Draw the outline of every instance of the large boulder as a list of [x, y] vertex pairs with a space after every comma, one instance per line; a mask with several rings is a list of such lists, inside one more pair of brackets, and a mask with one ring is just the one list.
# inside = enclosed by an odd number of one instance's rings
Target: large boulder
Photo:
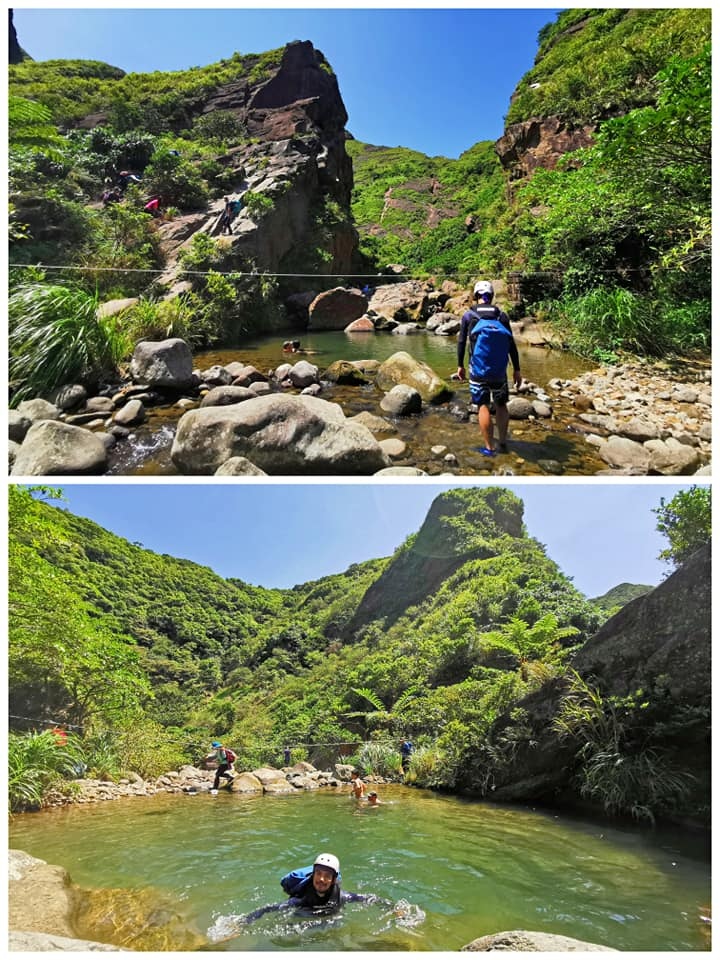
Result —
[[179, 338], [171, 338], [163, 341], [141, 341], [136, 346], [130, 366], [130, 374], [134, 380], [155, 387], [182, 390], [193, 383], [193, 367], [191, 350], [186, 342]]
[[365, 313], [368, 303], [367, 298], [358, 290], [338, 287], [319, 294], [310, 305], [308, 328], [312, 330], [342, 330]]
[[389, 284], [377, 287], [373, 293], [367, 310], [387, 320], [396, 320], [400, 322], [421, 320], [426, 316], [429, 306], [430, 285], [413, 279], [411, 281]]
[[512, 952], [544, 952], [549, 954], [556, 952], [594, 952], [603, 951], [618, 952], [613, 948], [578, 940], [561, 935], [533, 931], [517, 930], [487, 935], [476, 939], [462, 947], [460, 951], [483, 952], [505, 951]]
[[34, 931], [73, 938], [75, 932], [72, 923], [77, 901], [68, 873], [61, 867], [51, 865], [20, 850], [10, 849], [8, 855], [8, 928], [20, 931]]
[[333, 474], [368, 475], [388, 465], [389, 461], [368, 429], [360, 424], [347, 421], [339, 405], [314, 397], [273, 394], [248, 400], [238, 405], [191, 410], [180, 418], [171, 453], [173, 462], [185, 474], [213, 474], [219, 466], [234, 457], [245, 457], [269, 475]]
[[452, 391], [446, 382], [439, 377], [428, 364], [417, 360], [405, 351], [398, 351], [382, 363], [378, 370], [376, 380], [379, 387], [385, 391], [389, 391], [398, 384], [404, 384], [417, 390], [423, 401], [430, 403], [437, 403], [447, 401], [452, 395]]
[[360, 385], [367, 384], [372, 382], [371, 377], [364, 373], [361, 368], [357, 364], [350, 361], [342, 360], [334, 361], [322, 374], [320, 379], [343, 385]]
[[28, 431], [13, 466], [12, 476], [101, 475], [107, 468], [107, 446], [101, 437], [81, 427], [50, 420], [36, 422]]
[[33, 423], [42, 420], [57, 420], [60, 415], [60, 409], [54, 404], [41, 398], [34, 398], [30, 400], [22, 401], [17, 408], [18, 413]]

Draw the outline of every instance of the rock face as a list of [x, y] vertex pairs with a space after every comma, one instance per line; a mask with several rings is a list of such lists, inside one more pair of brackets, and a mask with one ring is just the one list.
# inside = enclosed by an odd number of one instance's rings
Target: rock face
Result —
[[[221, 86], [199, 105], [200, 113], [207, 115], [218, 109], [232, 113], [251, 140], [244, 139], [219, 160], [226, 167], [226, 179], [236, 178], [235, 192], [251, 191], [268, 197], [273, 203], [264, 215], [252, 216], [242, 210], [234, 225], [234, 235], [228, 238], [230, 256], [241, 262], [251, 261], [260, 271], [283, 271], [283, 267], [307, 263], [307, 252], [318, 245], [312, 234], [313, 212], [332, 200], [343, 214], [333, 219], [323, 243], [327, 256], [319, 271], [337, 275], [352, 272], [359, 239], [350, 215], [350, 200], [353, 184], [352, 163], [345, 149], [347, 113], [340, 94], [337, 79], [322, 53], [307, 41], [287, 44], [277, 65], [267, 65], [263, 80], [240, 79]], [[204, 222], [196, 222], [186, 238], [172, 243], [173, 255], [190, 242], [191, 234], [199, 229], [215, 233], [222, 202], [218, 201], [207, 213]], [[172, 269], [162, 279], [171, 288], [177, 278]]]
[[17, 64], [27, 59], [31, 59], [25, 51], [21, 47], [19, 43], [13, 21], [13, 9], [8, 9], [9, 29], [9, 64]]
[[[702, 547], [678, 570], [653, 591], [630, 602], [604, 624], [597, 634], [577, 653], [571, 666], [590, 684], [600, 689], [603, 697], [622, 697], [643, 689], [655, 718], [666, 721], [669, 727], [662, 744], [668, 759], [695, 777], [686, 806], [686, 815], [703, 817], [709, 809], [710, 788], [708, 726], [710, 711], [710, 618], [711, 579], [710, 546]], [[561, 795], [571, 797], [575, 747], [559, 739], [551, 728], [565, 690], [557, 683], [549, 683], [520, 704], [528, 712], [528, 737], [518, 744], [511, 761], [496, 780], [492, 799], [499, 801], [528, 799], [554, 801]], [[496, 739], [511, 722], [507, 716], [498, 721], [491, 735]]]
[[526, 178], [532, 174], [536, 168], [554, 169], [558, 161], [565, 153], [589, 146], [592, 142], [595, 131], [594, 125], [582, 126], [572, 125], [558, 117], [551, 116], [543, 118], [532, 118], [524, 122], [510, 125], [495, 143], [495, 150], [503, 167], [509, 174], [511, 181]]

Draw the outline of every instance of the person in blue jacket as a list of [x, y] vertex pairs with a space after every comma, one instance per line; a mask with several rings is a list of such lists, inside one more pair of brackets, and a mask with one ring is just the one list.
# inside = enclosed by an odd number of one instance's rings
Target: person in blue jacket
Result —
[[338, 858], [332, 854], [322, 853], [316, 857], [311, 874], [299, 883], [287, 901], [268, 905], [251, 912], [242, 919], [246, 923], [250, 923], [267, 913], [273, 911], [293, 909], [317, 915], [325, 915], [337, 912], [344, 903], [352, 902], [380, 903], [392, 907], [392, 903], [371, 894], [358, 894], [341, 890], [339, 874], [340, 867]]
[[[479, 450], [484, 456], [491, 457], [496, 454], [492, 438], [493, 429], [490, 407], [494, 403], [500, 452], [506, 452], [509, 415], [507, 406], [509, 395], [506, 368], [510, 360], [513, 368], [513, 381], [518, 388], [522, 382], [518, 352], [507, 314], [492, 303], [494, 292], [493, 284], [482, 279], [474, 285], [475, 305], [463, 315], [458, 339], [457, 356], [458, 361], [457, 380], [465, 380], [465, 352], [468, 339], [470, 344], [470, 376], [469, 380], [471, 401], [478, 407], [478, 422], [483, 443]], [[479, 339], [484, 347], [483, 351], [475, 351]]]

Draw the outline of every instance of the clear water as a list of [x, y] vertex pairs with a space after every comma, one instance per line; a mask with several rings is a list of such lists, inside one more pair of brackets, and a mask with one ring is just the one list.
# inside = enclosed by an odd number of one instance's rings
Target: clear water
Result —
[[[683, 835], [662, 835], [644, 828], [601, 825], [538, 810], [468, 801], [394, 785], [379, 787], [384, 804], [374, 810], [356, 804], [344, 791], [327, 791], [282, 797], [246, 797], [230, 794], [166, 795], [67, 808], [13, 818], [9, 845], [66, 868], [75, 883], [84, 888], [151, 888], [159, 899], [170, 897], [189, 928], [199, 933], [201, 950], [456, 950], [478, 936], [517, 928], [555, 933], [624, 950], [681, 951], [710, 949], [707, 928], [700, 917], [708, 912], [710, 893], [709, 864], [703, 841]], [[238, 929], [233, 919], [263, 905], [284, 899], [278, 880], [287, 870], [308, 864], [323, 850], [339, 855], [345, 890], [379, 895], [400, 906], [400, 916], [380, 905], [348, 903], [337, 917], [326, 919], [269, 914]], [[230, 937], [225, 943], [209, 943], [210, 928]]]
[[[447, 464], [431, 455], [431, 447], [444, 444], [458, 459], [450, 469], [457, 475], [507, 474], [520, 475], [590, 475], [606, 467], [583, 437], [567, 428], [578, 412], [560, 398], [556, 403], [553, 419], [511, 423], [511, 451], [489, 462], [477, 450], [480, 441], [477, 422], [458, 421], [449, 411], [450, 405], [426, 406], [420, 416], [394, 419], [394, 430], [376, 437], [394, 436], [406, 442], [407, 455], [396, 464], [419, 467], [432, 476], [447, 471]], [[288, 335], [263, 336], [233, 348], [199, 353], [194, 359], [199, 370], [240, 360], [266, 372], [283, 363], [306, 359], [322, 371], [336, 360], [374, 359], [381, 362], [400, 350], [427, 364], [445, 380], [457, 369], [456, 338], [422, 334], [405, 336], [324, 331], [300, 335], [304, 355], [283, 354], [281, 345]], [[180, 410], [175, 406], [150, 408], [147, 423], [135, 429], [132, 440], [119, 443], [112, 453], [109, 473], [119, 475], [173, 475], [178, 473], [169, 456]], [[588, 362], [567, 352], [520, 345], [519, 352], [524, 377], [544, 389], [552, 378], [572, 379], [591, 367]], [[384, 393], [375, 387], [329, 386], [322, 392], [322, 398], [340, 404], [348, 417], [365, 410], [385, 417], [379, 405]], [[456, 383], [454, 402], [467, 408], [470, 399], [467, 383]]]

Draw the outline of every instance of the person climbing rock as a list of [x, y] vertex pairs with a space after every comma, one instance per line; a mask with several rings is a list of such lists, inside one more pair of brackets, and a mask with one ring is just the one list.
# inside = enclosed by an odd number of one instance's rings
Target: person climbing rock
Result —
[[214, 782], [212, 790], [217, 793], [221, 776], [229, 781], [226, 785], [231, 790], [234, 779], [233, 768], [233, 764], [235, 760], [235, 754], [229, 748], [225, 748], [220, 741], [213, 741], [211, 745], [214, 752], [208, 755], [207, 759], [216, 759], [217, 765]]
[[518, 388], [522, 382], [518, 353], [507, 314], [492, 304], [495, 289], [489, 281], [481, 280], [476, 283], [473, 291], [476, 304], [462, 316], [457, 352], [458, 363], [457, 380], [465, 380], [464, 356], [468, 339], [470, 344], [469, 382], [471, 399], [478, 407], [478, 422], [483, 443], [479, 450], [484, 456], [491, 457], [496, 454], [492, 438], [492, 428], [491, 403], [494, 404], [500, 452], [505, 452], [507, 448], [507, 432], [509, 423], [507, 370], [508, 360], [512, 362], [514, 383]]

